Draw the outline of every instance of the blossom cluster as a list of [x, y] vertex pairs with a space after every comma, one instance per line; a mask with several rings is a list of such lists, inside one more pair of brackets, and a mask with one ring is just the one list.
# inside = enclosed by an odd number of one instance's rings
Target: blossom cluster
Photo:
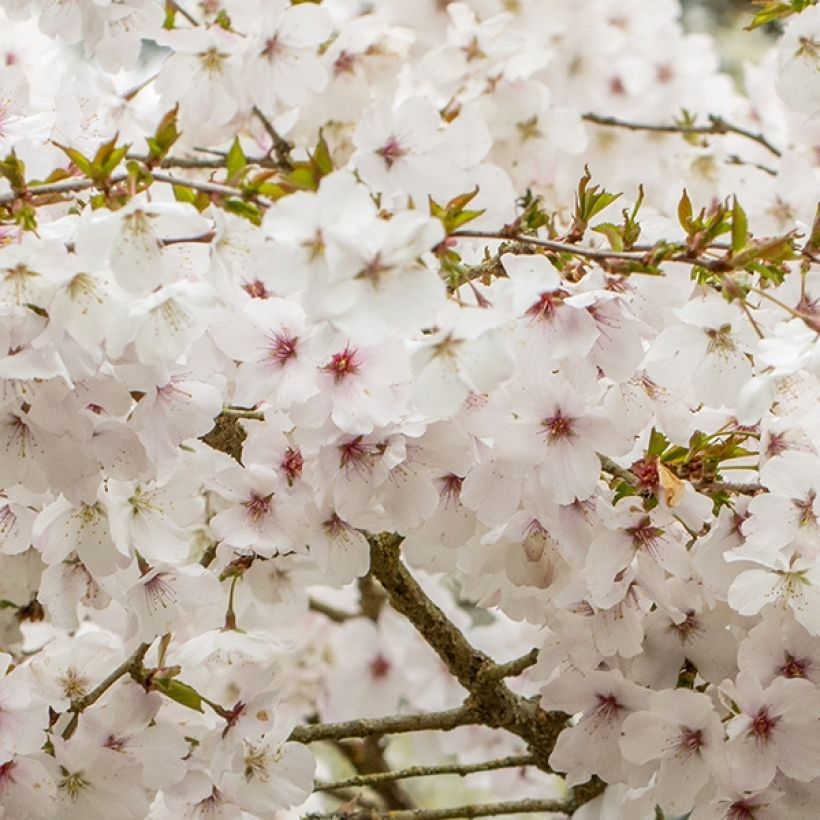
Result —
[[[820, 196], [820, 6], [784, 18], [782, 38], [736, 82], [723, 73], [711, 38], [682, 30], [677, 0], [415, 0], [293, 0], [5, 0], [0, 11], [0, 525], [0, 818], [28, 820], [294, 817], [335, 805], [313, 789], [315, 776], [339, 773], [338, 753], [299, 742], [297, 726], [454, 709], [466, 698], [464, 686], [368, 573], [380, 532], [399, 536], [403, 561], [462, 636], [500, 661], [537, 647], [539, 659], [513, 687], [565, 721], [544, 766], [485, 772], [461, 787], [464, 799], [562, 798], [595, 775], [606, 785], [570, 809], [577, 818], [760, 820], [816, 817], [820, 779]], [[478, 725], [388, 742], [388, 760], [468, 763], [527, 751], [521, 736]], [[440, 800], [433, 787], [406, 788], [421, 807]]]

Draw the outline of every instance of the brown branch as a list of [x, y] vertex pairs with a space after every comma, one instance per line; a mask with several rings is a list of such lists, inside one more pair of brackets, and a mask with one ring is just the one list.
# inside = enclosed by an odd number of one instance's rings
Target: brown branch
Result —
[[[384, 756], [384, 736], [376, 735], [357, 741], [336, 741], [335, 746], [350, 763], [358, 774], [353, 780], [359, 778], [370, 779], [369, 786], [381, 799], [388, 809], [413, 809], [416, 805], [400, 784], [396, 782], [397, 778], [391, 778], [389, 767]], [[345, 788], [342, 784], [328, 784], [329, 788], [322, 791], [332, 791]]]
[[280, 167], [286, 170], [293, 170], [293, 163], [290, 155], [293, 145], [279, 134], [269, 119], [255, 104], [252, 109], [252, 113], [258, 118], [265, 130], [272, 140], [272, 150], [276, 157], [276, 161]]
[[257, 197], [248, 197], [242, 189], [218, 183], [180, 178], [165, 173], [152, 171], [151, 174], [154, 180], [178, 186], [191, 188], [205, 193], [251, 200], [257, 204], [265, 206], [265, 203], [259, 201]]
[[216, 233], [213, 229], [204, 234], [190, 237], [168, 238], [159, 240], [159, 244], [164, 247], [176, 244], [199, 243], [204, 244], [208, 244], [215, 238]]
[[340, 740], [350, 738], [362, 738], [374, 735], [402, 733], [433, 730], [449, 731], [461, 726], [480, 724], [479, 715], [472, 705], [466, 704], [454, 709], [432, 713], [388, 716], [383, 718], [359, 719], [335, 723], [322, 723], [296, 726], [290, 736], [289, 740], [306, 744], [326, 740]]
[[497, 664], [485, 674], [485, 679], [489, 681], [518, 676], [528, 668], [537, 663], [539, 650], [534, 648], [524, 655], [511, 661]]
[[310, 610], [321, 614], [333, 621], [337, 623], [342, 623], [352, 618], [359, 617], [359, 613], [350, 613], [337, 608], [311, 597], [308, 604]]
[[472, 764], [447, 764], [431, 766], [418, 766], [392, 771], [362, 775], [331, 783], [327, 783], [319, 781], [314, 785], [314, 791], [323, 791], [354, 786], [368, 787], [377, 784], [396, 780], [430, 776], [451, 775], [465, 776], [472, 773], [509, 768], [525, 767], [533, 763], [532, 757], [528, 755], [518, 755]]
[[447, 820], [451, 818], [470, 818], [498, 816], [512, 814], [541, 812], [571, 814], [578, 807], [574, 800], [566, 801], [535, 799], [516, 800], [489, 804], [476, 804], [440, 809], [417, 809], [384, 812], [366, 809], [332, 813], [311, 813], [303, 816], [303, 820], [368, 820]]
[[[723, 481], [692, 481], [693, 486], [700, 492], [724, 492], [739, 495], [755, 495], [763, 489], [762, 485], [756, 482], [742, 483], [735, 483]], [[634, 487], [638, 487], [641, 483], [634, 472], [617, 464], [614, 460], [602, 454], [598, 453], [602, 471], [629, 484]]]
[[[218, 158], [211, 159], [168, 156], [159, 161], [158, 166], [162, 168], [177, 168], [211, 170], [225, 169], [225, 160], [226, 154], [222, 152], [214, 152]], [[246, 164], [269, 168], [281, 168], [280, 163], [268, 157], [249, 157]], [[154, 158], [144, 154], [128, 153], [125, 160], [132, 160], [143, 163], [157, 162]]]
[[717, 135], [734, 134], [746, 138], [755, 142], [777, 157], [782, 157], [782, 152], [778, 149], [760, 132], [754, 132], [728, 122], [721, 117], [713, 115], [708, 116], [710, 124], [701, 126], [677, 124], [662, 124], [640, 123], [622, 120], [611, 116], [604, 116], [589, 112], [582, 115], [583, 120], [602, 126], [621, 128], [626, 130], [665, 133], [677, 133], [685, 135]]
[[371, 551], [371, 571], [389, 594], [391, 606], [405, 616], [446, 665], [450, 672], [471, 695], [467, 702], [473, 705], [484, 725], [494, 728], [503, 728], [525, 740], [538, 768], [552, 773], [548, 760], [559, 734], [566, 725], [567, 715], [560, 712], [545, 713], [538, 705], [512, 692], [498, 675], [498, 666], [487, 655], [472, 646], [460, 631], [425, 593], [400, 560], [401, 537], [392, 534], [368, 535]]
[[[604, 266], [607, 262], [618, 261], [651, 263], [653, 248], [637, 251], [617, 251], [586, 247], [559, 241], [542, 239], [530, 236], [508, 234], [502, 231], [457, 230], [449, 234], [449, 238], [474, 238], [516, 243], [538, 247], [558, 253], [564, 253], [597, 261]], [[664, 258], [664, 262], [678, 262], [695, 265], [711, 271], [725, 271], [725, 260], [697, 255], [683, 248], [681, 251], [672, 253]], [[487, 263], [479, 263], [478, 270]]]
[[[84, 190], [90, 188], [96, 187], [97, 183], [91, 179], [83, 177], [61, 180], [57, 182], [31, 186], [21, 192], [8, 192], [0, 195], [0, 206], [10, 204], [17, 200], [31, 196], [35, 196], [66, 193]], [[127, 179], [127, 174], [113, 175], [109, 180], [109, 184], [114, 185]]]
[[[38, 196], [67, 193], [103, 186], [87, 177], [62, 180], [57, 182], [31, 186], [23, 191], [0, 194], [0, 206], [10, 204], [17, 200]], [[151, 175], [155, 181], [193, 189], [204, 193], [250, 200], [261, 207], [267, 207], [268, 203], [257, 196], [249, 197], [242, 189], [217, 183], [181, 178], [160, 172], [151, 171]], [[128, 174], [118, 174], [110, 177], [105, 184], [106, 188], [128, 180]]]
[[62, 735], [63, 739], [69, 739], [76, 729], [79, 719], [79, 715], [98, 700], [110, 688], [121, 678], [142, 667], [142, 662], [150, 646], [150, 643], [143, 643], [96, 687], [89, 693], [73, 701], [69, 708], [73, 715]]
[[[493, 728], [502, 728], [524, 740], [536, 766], [545, 772], [555, 773], [548, 763], [560, 733], [567, 724], [568, 716], [561, 712], [544, 712], [536, 701], [513, 693], [505, 684], [499, 672], [505, 665], [496, 664], [485, 654], [471, 645], [462, 633], [424, 592], [400, 559], [401, 536], [388, 533], [367, 536], [370, 545], [371, 571], [388, 593], [391, 605], [408, 620], [443, 661], [451, 673], [470, 694], [465, 705], [477, 715], [481, 724]], [[606, 784], [594, 777], [585, 783], [572, 789], [569, 813], [602, 792]], [[469, 816], [462, 813], [445, 816]]]

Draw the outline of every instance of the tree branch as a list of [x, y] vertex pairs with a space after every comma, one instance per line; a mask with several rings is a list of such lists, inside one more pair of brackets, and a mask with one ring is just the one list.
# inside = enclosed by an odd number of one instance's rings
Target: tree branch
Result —
[[[382, 800], [388, 809], [408, 809], [415, 808], [414, 802], [397, 781], [397, 778], [391, 778], [389, 767], [384, 757], [384, 747], [383, 736], [377, 735], [360, 740], [336, 741], [335, 746], [351, 764], [358, 774], [350, 780], [370, 779], [368, 785]], [[328, 784], [328, 788], [323, 790], [329, 792], [346, 787], [341, 785]]]
[[440, 809], [419, 809], [384, 812], [366, 809], [331, 813], [311, 813], [303, 816], [303, 820], [446, 820], [450, 818], [471, 818], [497, 816], [510, 814], [544, 812], [571, 814], [577, 807], [573, 801], [566, 801], [535, 799], [516, 800], [489, 804], [476, 804]]
[[522, 656], [509, 662], [497, 664], [485, 674], [485, 679], [489, 681], [518, 676], [528, 668], [537, 663], [539, 650], [533, 647], [529, 652]]
[[393, 734], [432, 730], [449, 731], [461, 726], [476, 725], [481, 722], [480, 717], [472, 704], [465, 704], [457, 708], [440, 712], [406, 715], [395, 715], [381, 718], [359, 719], [335, 723], [322, 723], [296, 726], [290, 735], [289, 740], [306, 744], [326, 740], [340, 740], [350, 738], [361, 738], [381, 734]]
[[323, 791], [354, 786], [369, 786], [390, 781], [420, 777], [444, 775], [453, 775], [464, 776], [472, 773], [527, 766], [533, 763], [532, 757], [528, 755], [520, 755], [501, 758], [474, 764], [446, 764], [434, 766], [416, 766], [393, 771], [362, 775], [331, 783], [317, 782], [314, 786], [314, 791]]
[[628, 130], [667, 133], [674, 133], [700, 135], [718, 135], [733, 134], [744, 137], [755, 142], [777, 157], [782, 156], [782, 152], [773, 145], [762, 133], [754, 132], [728, 122], [721, 117], [713, 115], [709, 116], [710, 125], [701, 126], [677, 124], [662, 124], [640, 123], [622, 120], [615, 117], [599, 115], [591, 112], [582, 115], [583, 120], [602, 126], [620, 128]]
[[347, 612], [332, 606], [312, 597], [310, 597], [308, 604], [310, 610], [321, 614], [333, 621], [337, 623], [342, 623], [352, 618], [358, 617], [358, 613], [353, 613]]
[[79, 715], [98, 700], [112, 686], [121, 678], [142, 666], [142, 662], [150, 646], [150, 643], [143, 643], [115, 669], [96, 687], [86, 695], [71, 702], [70, 709], [73, 715], [62, 735], [63, 739], [69, 739], [76, 729], [79, 719]]
[[272, 150], [275, 155], [278, 166], [286, 170], [293, 170], [293, 163], [290, 155], [293, 145], [279, 134], [274, 127], [270, 120], [255, 104], [252, 109], [252, 113], [258, 118], [265, 130], [272, 140]]
[[[480, 238], [511, 243], [520, 243], [560, 253], [564, 253], [597, 261], [603, 265], [611, 261], [640, 262], [647, 263], [651, 261], [653, 248], [647, 250], [621, 251], [585, 247], [568, 243], [522, 235], [512, 235], [502, 232], [463, 230], [457, 230], [449, 234], [449, 238]], [[693, 254], [684, 248], [665, 257], [663, 261], [696, 265], [708, 270], [721, 271], [725, 269], [723, 260]], [[486, 263], [479, 263], [479, 268]]]

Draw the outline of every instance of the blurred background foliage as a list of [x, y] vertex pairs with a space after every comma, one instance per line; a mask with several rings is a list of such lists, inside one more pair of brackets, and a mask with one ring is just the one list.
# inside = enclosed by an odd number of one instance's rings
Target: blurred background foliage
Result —
[[687, 30], [694, 32], [705, 32], [715, 37], [724, 69], [740, 80], [742, 61], [756, 61], [770, 48], [781, 29], [776, 22], [751, 31], [744, 30], [760, 7], [749, 0], [681, 0], [683, 11], [683, 23]]

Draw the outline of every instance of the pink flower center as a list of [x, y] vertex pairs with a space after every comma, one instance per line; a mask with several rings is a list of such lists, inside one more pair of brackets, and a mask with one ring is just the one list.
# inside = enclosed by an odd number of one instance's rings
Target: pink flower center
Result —
[[116, 751], [122, 751], [128, 741], [124, 738], [119, 738], [112, 734], [107, 737], [104, 743], [104, 747]]
[[348, 471], [352, 469], [361, 476], [368, 474], [372, 468], [374, 458], [379, 451], [379, 447], [364, 442], [361, 435], [338, 447], [340, 454], [340, 467]]
[[253, 492], [249, 499], [242, 504], [246, 509], [250, 518], [255, 522], [267, 515], [271, 509], [271, 501], [273, 497], [273, 493], [263, 497]]
[[293, 481], [301, 475], [304, 463], [304, 460], [300, 450], [297, 448], [288, 447], [284, 455], [280, 466], [287, 477], [289, 486], [292, 486]]
[[755, 737], [756, 741], [760, 744], [767, 743], [773, 730], [780, 718], [770, 716], [766, 708], [762, 707], [755, 716], [750, 727], [750, 731]]
[[553, 318], [557, 309], [563, 302], [563, 298], [566, 294], [562, 291], [541, 292], [538, 300], [526, 310], [525, 314], [533, 319], [548, 320]]
[[349, 376], [354, 375], [358, 373], [361, 365], [360, 361], [357, 357], [357, 350], [348, 344], [342, 351], [333, 355], [328, 363], [323, 366], [322, 370], [333, 375], [334, 379], [337, 383]]
[[638, 525], [626, 529], [627, 534], [631, 536], [634, 549], [639, 550], [644, 550], [651, 554], [656, 552], [658, 538], [663, 534], [663, 530], [653, 526], [650, 523], [650, 519], [647, 517], [640, 521]]
[[746, 799], [732, 803], [725, 816], [725, 820], [755, 820], [755, 811], [758, 807], [750, 804]]
[[332, 538], [337, 538], [345, 534], [348, 531], [353, 529], [334, 512], [329, 519], [323, 522], [322, 526], [326, 533]]
[[554, 416], [545, 418], [541, 422], [542, 430], [546, 435], [549, 442], [552, 443], [561, 439], [568, 439], [574, 437], [573, 424], [575, 419], [563, 416], [561, 411], [557, 410]]
[[704, 631], [698, 619], [696, 614], [692, 609], [686, 612], [686, 619], [682, 622], [677, 624], [673, 624], [673, 628], [681, 642], [685, 643], [700, 634]]
[[809, 663], [806, 659], [793, 657], [790, 653], [786, 653], [783, 665], [778, 669], [778, 673], [788, 678], [805, 678]]
[[281, 53], [284, 49], [278, 35], [274, 35], [266, 40], [262, 51], [261, 56], [266, 57], [269, 61], [273, 61], [277, 55]]
[[256, 279], [255, 281], [244, 283], [243, 288], [252, 298], [267, 299], [270, 295], [265, 286], [260, 280]]
[[813, 505], [816, 499], [816, 492], [812, 489], [805, 499], [792, 499], [792, 505], [799, 513], [799, 525], [802, 527], [813, 526], [817, 527], [817, 518], [813, 509]]
[[274, 334], [270, 338], [271, 344], [269, 350], [269, 358], [281, 366], [284, 366], [286, 362], [297, 355], [298, 336], [292, 336], [288, 330], [283, 328], [280, 332]]
[[391, 662], [380, 653], [379, 653], [370, 661], [369, 668], [371, 677], [375, 680], [382, 680], [387, 676], [391, 668]]
[[0, 765], [0, 787], [5, 783], [14, 783], [15, 781], [12, 773], [16, 765], [14, 760], [10, 760]]
[[388, 140], [376, 153], [383, 158], [387, 168], [391, 169], [394, 164], [408, 153], [406, 149], [402, 147], [401, 143], [397, 137], [391, 136]]
[[449, 474], [439, 479], [440, 485], [440, 497], [444, 499], [445, 506], [449, 506], [452, 503], [455, 507], [459, 502], [460, 494], [463, 482], [463, 478], [454, 474]]
[[605, 695], [601, 694], [597, 694], [597, 704], [592, 711], [591, 716], [597, 724], [605, 723], [609, 724], [614, 722], [618, 717], [624, 707], [617, 699], [614, 694]]
[[333, 70], [335, 75], [343, 73], [352, 73], [355, 60], [355, 57], [348, 52], [343, 50], [338, 56], [333, 65]]
[[677, 740], [676, 746], [679, 753], [683, 753], [686, 757], [698, 753], [704, 744], [701, 730], [694, 730], [683, 726], [682, 732]]
[[631, 468], [632, 472], [637, 477], [641, 490], [653, 490], [658, 486], [659, 480], [659, 474], [657, 461], [653, 459], [642, 459], [633, 463]]

